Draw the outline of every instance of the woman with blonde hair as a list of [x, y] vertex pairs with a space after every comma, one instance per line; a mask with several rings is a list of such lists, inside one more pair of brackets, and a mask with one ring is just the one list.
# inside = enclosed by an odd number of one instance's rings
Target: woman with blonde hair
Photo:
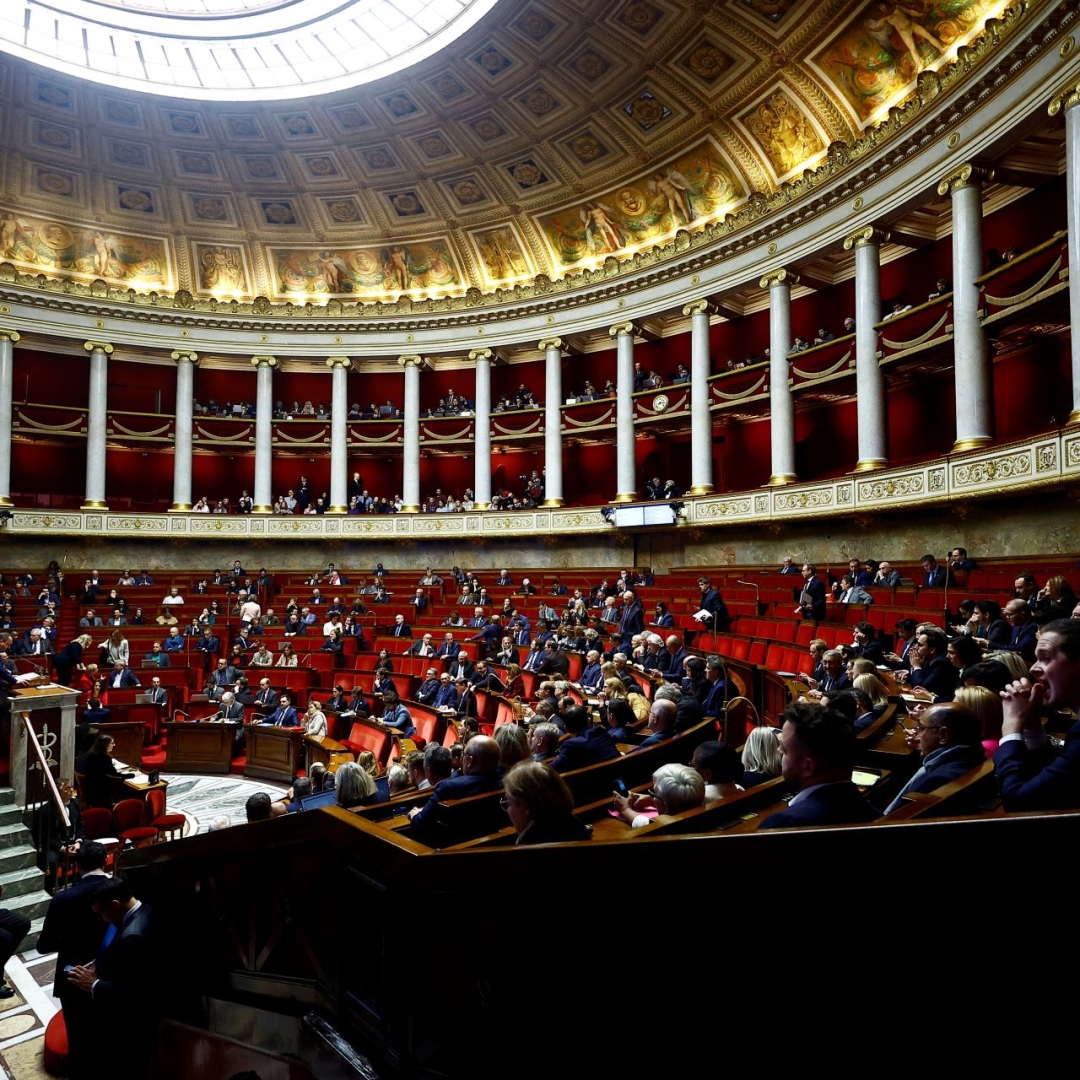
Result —
[[862, 690], [868, 694], [874, 708], [875, 715], [880, 715], [890, 703], [889, 699], [888, 688], [876, 674], [865, 673], [856, 675], [852, 685], [858, 689]]
[[361, 805], [369, 805], [379, 800], [375, 783], [371, 776], [356, 763], [347, 762], [338, 767], [336, 774], [336, 800], [338, 805], [344, 808], [349, 808]]
[[495, 728], [493, 736], [500, 749], [500, 765], [504, 770], [508, 770], [521, 761], [529, 759], [531, 755], [529, 740], [524, 728], [511, 723], [506, 723]]
[[370, 751], [365, 750], [360, 752], [357, 759], [357, 765], [366, 772], [365, 773], [374, 780], [379, 774], [379, 764], [374, 754]]
[[70, 686], [74, 672], [78, 670], [84, 670], [82, 664], [83, 651], [92, 646], [93, 642], [91, 635], [83, 633], [71, 641], [53, 657], [52, 663], [56, 673], [57, 682], [63, 685]]
[[743, 773], [741, 784], [746, 789], [763, 783], [780, 775], [782, 767], [778, 741], [779, 729], [763, 725], [751, 730], [742, 749]]
[[1000, 695], [983, 686], [964, 686], [957, 689], [954, 695], [954, 703], [966, 707], [979, 719], [982, 729], [982, 742], [987, 758], [993, 758], [998, 747], [1002, 732], [1003, 714], [1003, 705]]
[[125, 667], [129, 666], [130, 654], [129, 644], [120, 628], [115, 628], [107, 640], [100, 646], [106, 651], [109, 665], [120, 663]]
[[1000, 650], [985, 654], [984, 661], [996, 662], [1004, 666], [1009, 672], [1014, 681], [1028, 678], [1029, 672], [1029, 665], [1018, 652]]
[[320, 703], [314, 698], [310, 700], [304, 720], [305, 734], [317, 738], [326, 736], [328, 732], [327, 720]]

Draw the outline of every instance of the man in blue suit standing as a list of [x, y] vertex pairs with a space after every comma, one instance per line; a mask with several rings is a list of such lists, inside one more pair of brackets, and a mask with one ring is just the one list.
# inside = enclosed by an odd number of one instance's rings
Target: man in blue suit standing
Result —
[[874, 820], [878, 815], [850, 779], [856, 748], [854, 724], [836, 710], [800, 700], [789, 705], [782, 713], [783, 725], [780, 740], [783, 777], [798, 789], [785, 810], [766, 817], [758, 829], [854, 824]]

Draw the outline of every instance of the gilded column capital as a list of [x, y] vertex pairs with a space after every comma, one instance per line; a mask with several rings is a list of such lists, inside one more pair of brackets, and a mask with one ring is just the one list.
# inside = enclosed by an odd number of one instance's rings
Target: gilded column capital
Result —
[[332, 369], [339, 368], [348, 368], [352, 365], [350, 358], [346, 356], [332, 356], [325, 359], [325, 365]]
[[84, 342], [84, 349], [89, 352], [102, 352], [107, 355], [111, 355], [114, 351], [114, 347], [111, 343], [89, 340]]
[[623, 335], [629, 336], [634, 334], [634, 324], [629, 321], [613, 324], [609, 329], [609, 335], [616, 338]]
[[271, 356], [260, 355], [251, 357], [250, 361], [251, 365], [257, 368], [266, 367], [272, 369], [280, 365], [277, 359]]
[[1057, 93], [1051, 100], [1048, 107], [1048, 113], [1051, 117], [1056, 116], [1059, 111], [1068, 111], [1080, 102], [1080, 81]]
[[179, 364], [184, 363], [189, 363], [198, 366], [199, 356], [196, 351], [179, 349], [171, 351], [170, 357]]
[[979, 186], [984, 182], [988, 182], [994, 178], [994, 171], [971, 163], [965, 163], [938, 183], [937, 191], [940, 196], [952, 195], [957, 191], [967, 187]]
[[714, 304], [704, 298], [687, 304], [682, 309], [683, 316], [691, 316], [705, 314], [710, 315], [715, 313], [717, 309]]
[[561, 350], [564, 344], [561, 338], [556, 337], [542, 339], [538, 344], [538, 348], [545, 352], [551, 349], [557, 349]]
[[759, 287], [763, 289], [771, 289], [772, 287], [782, 285], [790, 287], [799, 283], [799, 276], [792, 271], [786, 268], [779, 268], [762, 276], [759, 283]]
[[844, 251], [859, 247], [868, 246], [877, 246], [888, 241], [890, 237], [889, 231], [872, 225], [868, 225], [848, 235], [843, 242]]
[[0, 328], [0, 340], [9, 340], [14, 343], [20, 340], [21, 336], [18, 332], [12, 329], [4, 328]]
[[472, 362], [483, 360], [490, 361], [494, 359], [494, 353], [490, 348], [484, 347], [469, 350], [468, 359]]
[[415, 367], [419, 368], [423, 362], [423, 358], [417, 354], [400, 355], [396, 363], [405, 368], [410, 367]]

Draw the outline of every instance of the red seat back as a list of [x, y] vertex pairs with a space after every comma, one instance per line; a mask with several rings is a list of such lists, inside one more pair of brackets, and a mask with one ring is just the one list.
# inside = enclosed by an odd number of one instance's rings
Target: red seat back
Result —
[[114, 835], [118, 835], [124, 831], [146, 825], [147, 819], [147, 804], [139, 799], [126, 799], [120, 801], [114, 806], [112, 814], [112, 827]]

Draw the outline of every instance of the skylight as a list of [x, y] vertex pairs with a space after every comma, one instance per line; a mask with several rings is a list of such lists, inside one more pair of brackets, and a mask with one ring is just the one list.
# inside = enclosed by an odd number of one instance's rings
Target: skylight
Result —
[[447, 46], [493, 8], [498, 0], [1, 0], [0, 5], [0, 49], [45, 66], [117, 87], [187, 98], [230, 100], [290, 99], [358, 86], [401, 70]]

